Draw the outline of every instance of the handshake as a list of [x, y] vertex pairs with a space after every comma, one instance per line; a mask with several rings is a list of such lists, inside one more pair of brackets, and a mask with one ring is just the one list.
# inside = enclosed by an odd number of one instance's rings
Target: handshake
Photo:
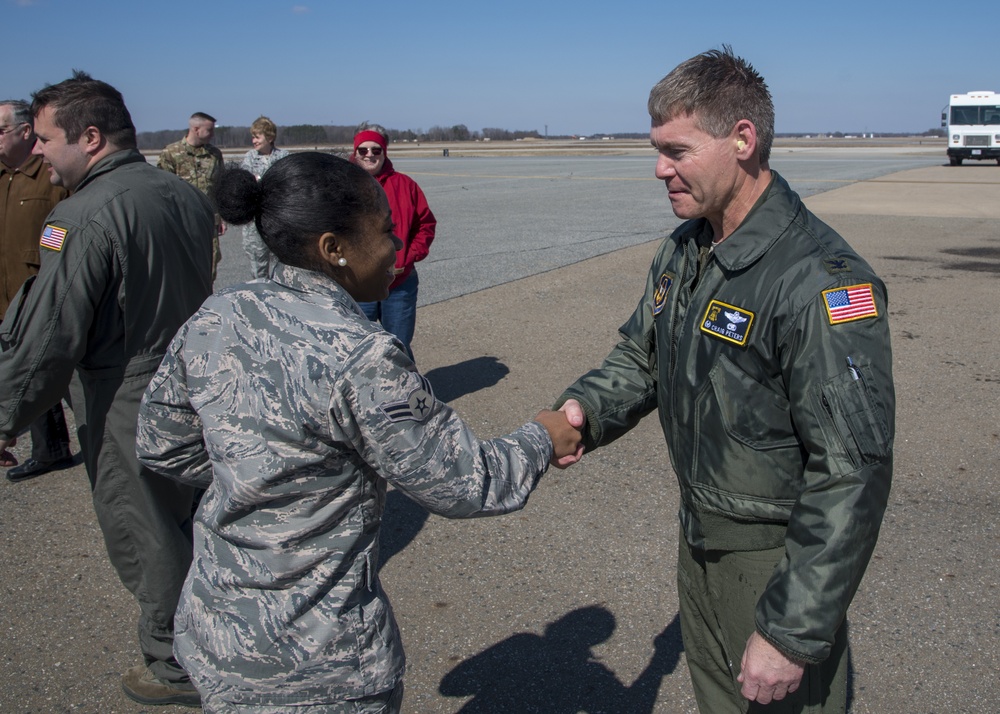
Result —
[[553, 445], [553, 454], [549, 464], [563, 469], [578, 462], [582, 457], [584, 449], [582, 438], [582, 431], [585, 425], [586, 417], [581, 405], [575, 400], [568, 400], [558, 411], [542, 410], [534, 419], [547, 430]]

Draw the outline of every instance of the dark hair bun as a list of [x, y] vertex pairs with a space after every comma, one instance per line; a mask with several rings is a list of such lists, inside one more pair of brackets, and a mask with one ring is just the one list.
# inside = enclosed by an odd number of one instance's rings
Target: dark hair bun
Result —
[[213, 197], [217, 211], [225, 222], [236, 225], [251, 223], [259, 213], [262, 195], [262, 190], [256, 178], [250, 172], [240, 168], [229, 168], [224, 170], [215, 184], [213, 192]]

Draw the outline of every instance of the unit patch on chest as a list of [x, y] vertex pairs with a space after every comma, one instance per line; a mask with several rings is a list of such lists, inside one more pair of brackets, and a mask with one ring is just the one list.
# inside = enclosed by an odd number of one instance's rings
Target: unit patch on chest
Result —
[[754, 312], [712, 299], [709, 305], [700, 326], [701, 331], [714, 337], [742, 346], [747, 342], [755, 316]]

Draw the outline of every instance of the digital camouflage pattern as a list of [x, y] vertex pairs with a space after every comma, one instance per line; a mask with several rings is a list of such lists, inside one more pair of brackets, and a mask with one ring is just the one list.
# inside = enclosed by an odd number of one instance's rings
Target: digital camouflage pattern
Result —
[[[251, 264], [251, 272], [254, 277], [268, 277], [272, 256], [270, 251], [258, 233], [255, 224], [251, 222], [243, 226], [243, 235], [242, 244]], [[276, 161], [287, 156], [289, 152], [284, 149], [273, 148], [270, 154], [263, 155], [253, 148], [246, 153], [241, 163], [241, 167], [252, 173], [259, 181], [263, 175]]]
[[229, 702], [275, 706], [314, 704], [391, 690], [403, 676], [404, 657], [392, 611], [378, 580], [378, 539], [388, 482], [431, 511], [451, 518], [501, 514], [521, 508], [549, 461], [552, 446], [544, 427], [532, 421], [506, 437], [481, 442], [449, 406], [436, 400], [426, 379], [417, 373], [398, 341], [365, 318], [349, 295], [326, 275], [278, 264], [271, 279], [249, 282], [210, 297], [176, 337], [141, 405], [137, 444], [141, 462], [184, 483], [208, 487], [195, 523], [195, 557], [176, 617], [176, 654], [202, 692]]
[[259, 180], [268, 169], [277, 161], [285, 157], [290, 153], [286, 149], [273, 148], [270, 154], [264, 155], [260, 154], [257, 150], [252, 149], [247, 152], [241, 162], [241, 167], [249, 171]]

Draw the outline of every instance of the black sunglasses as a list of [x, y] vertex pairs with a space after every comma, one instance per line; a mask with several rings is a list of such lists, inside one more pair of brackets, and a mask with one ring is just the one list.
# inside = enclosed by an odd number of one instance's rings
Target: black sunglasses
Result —
[[356, 150], [359, 156], [366, 156], [370, 152], [374, 156], [380, 156], [383, 151], [381, 147], [360, 147]]

